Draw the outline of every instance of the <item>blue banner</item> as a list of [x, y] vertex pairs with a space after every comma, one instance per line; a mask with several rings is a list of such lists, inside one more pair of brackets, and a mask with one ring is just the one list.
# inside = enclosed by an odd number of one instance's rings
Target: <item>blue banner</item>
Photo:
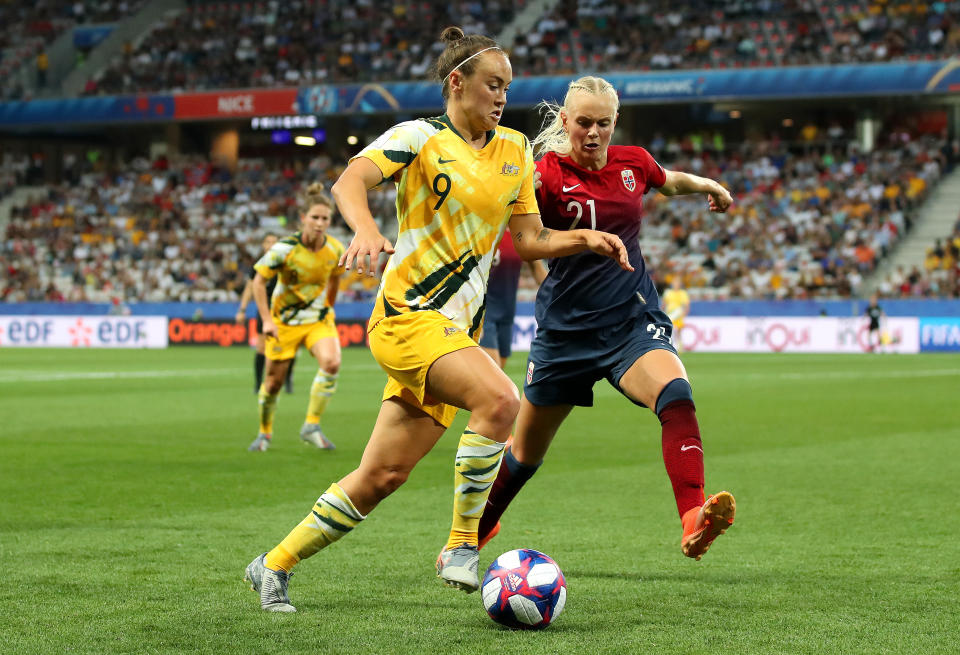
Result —
[[[603, 75], [615, 86], [624, 104], [681, 101], [693, 102], [735, 99], [782, 99], [960, 93], [960, 58], [947, 61], [748, 69], [613, 73]], [[297, 105], [300, 113], [331, 114], [407, 111], [439, 111], [443, 105], [439, 87], [435, 82], [408, 82], [338, 86], [313, 86], [299, 89]], [[532, 106], [544, 99], [562, 100], [572, 76], [556, 77], [521, 77], [514, 80], [509, 93], [509, 106]]]
[[103, 24], [101, 25], [76, 27], [73, 32], [73, 44], [75, 48], [82, 49], [89, 49], [94, 47], [109, 36], [115, 28], [115, 24]]
[[960, 319], [954, 318], [920, 318], [920, 346], [921, 352], [955, 352], [960, 351]]
[[[951, 60], [879, 64], [653, 72], [610, 73], [605, 76], [617, 89], [623, 103], [694, 102], [740, 99], [744, 100], [818, 98], [862, 96], [929, 95], [960, 93], [960, 57]], [[165, 120], [174, 120], [175, 98], [194, 94], [154, 94], [149, 95], [42, 100], [0, 103], [0, 125], [27, 125]], [[443, 105], [439, 87], [435, 82], [418, 81], [345, 85], [321, 85], [288, 90], [296, 93], [296, 106], [289, 109], [289, 113], [328, 115], [338, 114], [442, 111]], [[509, 95], [510, 106], [528, 107], [546, 99], [562, 100], [572, 76], [556, 77], [521, 77], [513, 81]]]
[[111, 96], [65, 99], [46, 99], [0, 103], [0, 125], [84, 124], [89, 123], [116, 123], [140, 121], [173, 120], [174, 112], [174, 100], [172, 95], [140, 95], [136, 96]]

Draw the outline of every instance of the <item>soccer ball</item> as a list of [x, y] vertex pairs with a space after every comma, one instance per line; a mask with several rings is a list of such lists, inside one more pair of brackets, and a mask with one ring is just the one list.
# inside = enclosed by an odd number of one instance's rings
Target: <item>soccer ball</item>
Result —
[[567, 592], [564, 576], [555, 561], [543, 553], [530, 549], [515, 549], [500, 555], [488, 568], [481, 586], [483, 603], [489, 615], [496, 622], [512, 629], [542, 629], [549, 625], [563, 610]]

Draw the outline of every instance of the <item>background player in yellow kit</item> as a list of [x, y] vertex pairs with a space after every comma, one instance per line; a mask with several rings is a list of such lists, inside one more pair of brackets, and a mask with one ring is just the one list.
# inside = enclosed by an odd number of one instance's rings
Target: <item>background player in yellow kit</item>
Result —
[[[542, 227], [534, 195], [532, 149], [524, 134], [498, 126], [513, 73], [508, 57], [492, 39], [478, 35], [465, 36], [460, 28], [447, 28], [441, 37], [447, 44], [436, 65], [447, 112], [443, 117], [405, 122], [394, 126], [355, 157], [332, 190], [344, 218], [357, 233], [341, 261], [373, 274], [381, 251], [391, 253], [368, 327], [371, 352], [389, 375], [377, 421], [358, 467], [325, 490], [304, 520], [274, 549], [252, 560], [245, 572], [266, 611], [293, 612], [287, 593], [288, 574], [297, 563], [342, 537], [405, 481], [415, 465], [441, 437], [460, 407], [472, 412], [468, 426], [461, 437], [456, 457], [454, 516], [449, 539], [438, 560], [438, 575], [447, 583], [470, 592], [478, 588], [477, 524], [519, 407], [519, 395], [514, 384], [472, 338], [482, 329], [487, 276], [500, 239], [508, 225], [518, 254], [527, 261], [591, 250], [610, 257], [629, 270], [625, 247], [617, 237], [593, 230], [551, 231]], [[399, 229], [395, 248], [379, 231], [368, 207], [367, 190], [388, 179], [396, 181]]]
[[[322, 184], [314, 183], [307, 188], [301, 201], [301, 231], [277, 242], [255, 265], [254, 296], [263, 324], [267, 362], [265, 378], [258, 395], [260, 427], [257, 437], [249, 446], [250, 451], [266, 451], [271, 440], [277, 397], [299, 346], [303, 344], [317, 360], [319, 368], [311, 387], [306, 419], [299, 434], [303, 441], [322, 449], [334, 448], [321, 429], [320, 420], [335, 389], [341, 360], [339, 339], [335, 324], [333, 307], [337, 296], [342, 269], [338, 262], [345, 249], [340, 242], [326, 234], [334, 209], [333, 200], [324, 192]], [[276, 277], [280, 278], [270, 300], [267, 296], [267, 282]]]
[[664, 292], [663, 299], [664, 312], [668, 315], [674, 326], [672, 343], [677, 350], [681, 352], [680, 332], [684, 326], [684, 321], [690, 310], [690, 301], [688, 292], [682, 288], [682, 280], [679, 273], [675, 273], [671, 280], [670, 287]]
[[[256, 319], [255, 354], [254, 361], [254, 393], [258, 393], [263, 381], [263, 375], [265, 368], [265, 338], [263, 334], [263, 323], [258, 311]], [[247, 306], [253, 299], [253, 282], [257, 273], [255, 267], [251, 265], [249, 273], [249, 278], [243, 289], [237, 313], [235, 319], [237, 325], [243, 325], [246, 320]], [[268, 233], [263, 236], [262, 245], [264, 253], [268, 252], [279, 239], [275, 234]], [[287, 393], [293, 393], [292, 377], [295, 360], [291, 360], [284, 386]], [[267, 296], [271, 297], [278, 278], [274, 277], [267, 281]]]

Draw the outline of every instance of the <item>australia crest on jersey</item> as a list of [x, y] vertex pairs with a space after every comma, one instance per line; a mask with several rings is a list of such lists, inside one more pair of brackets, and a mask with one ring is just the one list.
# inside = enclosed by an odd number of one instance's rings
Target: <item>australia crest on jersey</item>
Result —
[[629, 169], [622, 169], [621, 174], [622, 180], [624, 185], [628, 191], [633, 192], [636, 187], [636, 181], [635, 176], [633, 170]]

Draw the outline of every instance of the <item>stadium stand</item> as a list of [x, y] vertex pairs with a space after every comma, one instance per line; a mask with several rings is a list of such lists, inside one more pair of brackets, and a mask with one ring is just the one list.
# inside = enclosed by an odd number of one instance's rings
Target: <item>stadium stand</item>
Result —
[[908, 273], [901, 265], [886, 276], [877, 289], [879, 296], [889, 298], [930, 297], [949, 298], [960, 298], [960, 218], [959, 216], [952, 234], [943, 239], [938, 239], [928, 250], [922, 266], [914, 266]]
[[[203, 158], [185, 157], [175, 161], [136, 159], [114, 171], [98, 170], [86, 162], [76, 182], [46, 187], [44, 195], [12, 210], [0, 254], [0, 269], [6, 272], [0, 285], [0, 300], [10, 302], [34, 300], [112, 302], [155, 301], [233, 301], [243, 286], [248, 268], [260, 254], [260, 237], [267, 230], [283, 235], [293, 230], [297, 220], [296, 194], [304, 180], [329, 180], [343, 170], [322, 156], [304, 165], [243, 159], [234, 175]], [[394, 220], [395, 190], [386, 184], [372, 199], [372, 209], [381, 221]], [[369, 299], [375, 290], [368, 279], [347, 278], [343, 282], [344, 298], [357, 300]], [[341, 222], [331, 233], [349, 241]]]
[[[822, 3], [809, 0], [763, 0], [759, 2], [702, 0], [680, 3], [669, 0], [563, 0], [532, 29], [517, 36], [509, 48], [517, 75], [572, 74], [585, 71], [650, 70], [686, 68], [732, 68], [853, 63], [945, 58], [960, 53], [960, 2], [905, 3], [853, 2]], [[357, 4], [343, 0], [312, 0], [298, 3], [262, 2], [197, 2], [179, 15], [162, 21], [139, 43], [131, 45], [87, 85], [87, 95], [151, 91], [290, 86], [315, 83], [358, 82], [426, 78], [437, 46], [435, 38], [446, 24], [462, 24], [466, 30], [497, 35], [524, 4], [464, 2], [452, 4], [426, 0], [405, 5], [379, 0]]]
[[[684, 144], [696, 142], [688, 138], [666, 141], [659, 155], [665, 166], [721, 179], [733, 192], [737, 202], [729, 215], [709, 215], [700, 199], [664, 199], [652, 194], [640, 245], [659, 285], [680, 274], [694, 299], [848, 297], [859, 292], [862, 281], [910, 227], [914, 215], [940, 177], [943, 164], [942, 143], [928, 136], [862, 155], [847, 141], [831, 149], [790, 148], [777, 141], [750, 142], [726, 151], [684, 151]], [[7, 273], [0, 291], [1, 300], [85, 300], [96, 301], [233, 300], [258, 252], [263, 231], [290, 232], [297, 221], [296, 191], [307, 180], [333, 181], [344, 165], [324, 155], [305, 162], [242, 160], [234, 174], [202, 158], [133, 160], [110, 172], [86, 159], [75, 172], [76, 182], [48, 187], [45, 196], [13, 210], [0, 251], [0, 264]], [[393, 233], [395, 189], [387, 183], [372, 198], [372, 209], [387, 235]], [[344, 298], [368, 300], [375, 290], [375, 279], [351, 277], [343, 281]], [[927, 284], [920, 295], [947, 293], [948, 286]], [[349, 236], [341, 222], [331, 233], [348, 242]]]
[[775, 142], [747, 144], [726, 158], [706, 151], [663, 158], [664, 166], [720, 179], [734, 192], [735, 204], [728, 216], [708, 214], [699, 199], [652, 199], [656, 204], [644, 222], [641, 246], [659, 284], [666, 285], [678, 274], [693, 298], [719, 299], [734, 298], [779, 298], [850, 297], [860, 292], [863, 281], [910, 227], [915, 213], [939, 178], [944, 164], [941, 141], [927, 137], [861, 154], [853, 147], [793, 152]]
[[134, 91], [181, 90], [286, 86], [333, 82], [357, 82], [424, 78], [437, 53], [436, 37], [449, 24], [460, 24], [467, 33], [496, 33], [512, 19], [516, 4], [501, 1], [444, 3], [433, 0], [402, 4], [379, 0], [357, 3], [346, 0], [312, 0], [290, 3], [273, 1], [267, 2], [194, 3], [183, 13], [159, 23], [139, 45], [132, 45], [88, 86], [87, 94], [111, 94]]
[[[91, 0], [52, 0], [32, 3], [22, 2], [10, 2], [0, 3], [0, 23], [4, 28], [0, 33], [0, 79], [14, 81], [0, 85], [0, 100], [18, 100], [24, 97], [25, 89], [23, 84], [12, 75], [28, 63], [35, 62], [36, 72], [42, 76], [46, 71], [46, 59], [45, 48], [60, 34], [78, 24], [115, 22], [132, 14], [143, 4], [143, 0], [111, 2], [99, 2]], [[41, 67], [39, 61], [45, 62]]]
[[647, 70], [686, 68], [728, 68], [872, 62], [947, 57], [960, 52], [960, 3], [815, 2], [808, 0], [774, 0], [721, 2], [702, 0], [680, 3], [664, 0], [633, 2], [626, 0], [563, 0], [552, 14], [539, 22], [536, 30], [517, 38], [512, 47], [516, 68], [526, 74], [568, 74], [582, 71]]

